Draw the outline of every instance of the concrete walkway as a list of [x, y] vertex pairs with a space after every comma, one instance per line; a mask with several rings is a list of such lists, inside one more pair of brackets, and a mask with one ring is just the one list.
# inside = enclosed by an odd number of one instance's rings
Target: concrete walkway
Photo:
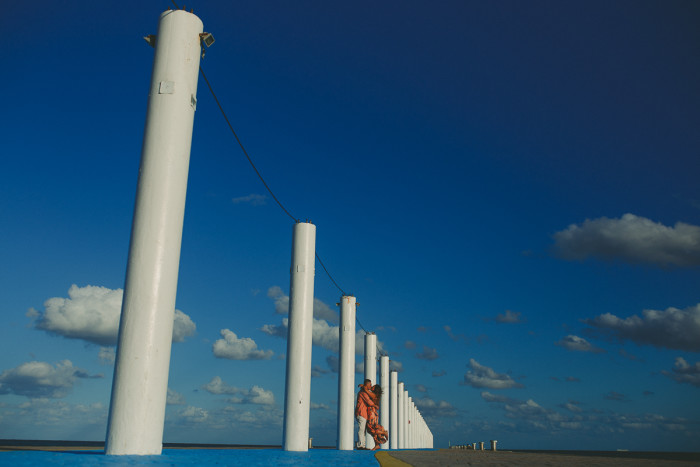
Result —
[[549, 466], [586, 467], [590, 466], [611, 467], [615, 466], [630, 467], [673, 467], [700, 466], [700, 455], [688, 455], [676, 454], [688, 460], [674, 460], [662, 457], [675, 457], [675, 453], [648, 453], [649, 458], [644, 458], [645, 453], [596, 453], [576, 455], [563, 453], [511, 452], [507, 451], [481, 451], [450, 449], [435, 450], [379, 451], [375, 456], [382, 467], [404, 467], [408, 466], [419, 467], [476, 466], [519, 466], [532, 467]]

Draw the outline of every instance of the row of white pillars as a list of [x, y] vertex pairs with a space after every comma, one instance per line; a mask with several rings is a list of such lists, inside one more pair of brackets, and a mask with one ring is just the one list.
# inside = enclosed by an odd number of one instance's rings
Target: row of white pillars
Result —
[[[152, 455], [161, 454], [174, 313], [190, 153], [203, 25], [199, 17], [181, 10], [168, 10], [161, 15], [155, 43], [155, 52], [126, 277], [105, 447], [106, 454]], [[310, 387], [316, 228], [309, 222], [295, 224], [293, 231], [283, 433], [283, 448], [287, 451], [308, 451], [309, 432]], [[341, 301], [340, 357], [338, 411], [338, 449], [352, 449], [354, 421], [355, 296], [342, 296]], [[380, 409], [380, 424], [389, 428], [391, 440], [381, 446], [385, 448], [414, 448], [421, 436], [409, 423], [415, 407], [407, 396], [404, 383], [398, 383], [396, 372], [389, 373], [389, 356], [382, 356], [380, 367], [380, 384], [385, 392]], [[376, 335], [369, 333], [365, 336], [365, 378], [376, 384]], [[367, 434], [366, 447], [374, 447], [373, 439]]]
[[[389, 431], [389, 439], [380, 447], [384, 449], [412, 449], [432, 447], [432, 434], [408, 392], [406, 383], [398, 381], [398, 372], [390, 370], [390, 357], [384, 354], [380, 359], [380, 368], [379, 383], [383, 391], [379, 411], [379, 423]], [[354, 450], [354, 429], [355, 425], [354, 408], [357, 387], [354, 380], [354, 344], [356, 305], [356, 299], [352, 296], [342, 296], [340, 304], [340, 360], [339, 370], [337, 446], [339, 450]], [[364, 337], [364, 378], [376, 384], [376, 368], [377, 336], [373, 333], [366, 333]], [[365, 444], [368, 449], [374, 448], [373, 438], [366, 434]]]
[[[383, 391], [379, 412], [379, 423], [389, 431], [389, 439], [381, 447], [385, 449], [411, 449], [432, 447], [432, 434], [408, 392], [404, 383], [398, 381], [398, 372], [390, 370], [390, 358], [384, 354], [380, 359], [380, 376], [379, 383]], [[350, 313], [345, 313], [348, 297], [342, 296], [341, 301], [341, 338], [340, 353], [339, 388], [338, 450], [352, 450], [351, 434], [354, 423], [344, 413], [342, 408], [347, 404], [350, 396], [342, 394], [349, 394], [356, 389], [350, 372], [354, 362], [354, 350], [345, 344], [345, 333], [351, 329], [354, 333], [354, 326], [345, 321], [351, 319]], [[376, 334], [366, 333], [364, 343], [364, 377], [376, 385]], [[366, 435], [365, 444], [368, 449], [375, 447], [371, 435]]]
[[407, 386], [402, 382], [398, 382], [396, 386], [397, 398], [397, 419], [395, 429], [397, 438], [395, 444], [390, 445], [390, 449], [416, 449], [433, 448], [433, 435], [413, 399], [405, 388]]

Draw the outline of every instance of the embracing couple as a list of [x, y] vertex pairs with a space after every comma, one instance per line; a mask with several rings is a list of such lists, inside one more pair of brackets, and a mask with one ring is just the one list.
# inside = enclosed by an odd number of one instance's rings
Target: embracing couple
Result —
[[373, 450], [380, 450], [380, 445], [387, 442], [388, 434], [386, 430], [380, 425], [378, 416], [379, 404], [383, 391], [379, 385], [372, 385], [370, 379], [365, 379], [363, 384], [359, 385], [360, 389], [358, 393], [355, 415], [358, 421], [358, 449], [367, 449], [365, 442], [366, 438], [364, 433], [369, 433], [374, 440], [375, 446]]

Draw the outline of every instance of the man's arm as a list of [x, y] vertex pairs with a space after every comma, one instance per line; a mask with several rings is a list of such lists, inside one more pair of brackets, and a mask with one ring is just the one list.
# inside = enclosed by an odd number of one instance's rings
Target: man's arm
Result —
[[364, 403], [369, 407], [377, 407], [377, 405], [371, 397], [369, 393], [363, 389], [360, 393], [361, 396]]

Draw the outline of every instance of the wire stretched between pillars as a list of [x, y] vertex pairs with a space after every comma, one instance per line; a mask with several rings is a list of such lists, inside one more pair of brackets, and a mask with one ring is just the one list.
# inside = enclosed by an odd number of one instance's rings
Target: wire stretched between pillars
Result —
[[[390, 432], [390, 441], [387, 443], [389, 448], [394, 449], [424, 447], [432, 447], [432, 436], [419, 411], [408, 395], [405, 384], [397, 381], [395, 390], [392, 389], [393, 383], [393, 378], [397, 377], [397, 372], [388, 370], [392, 376], [385, 378], [382, 370], [382, 384], [391, 399], [382, 411], [391, 413], [381, 421], [395, 427]], [[261, 182], [283, 212], [297, 224], [301, 223], [282, 203], [272, 190], [253, 161], [238, 135], [235, 131], [224, 109], [202, 67], [198, 66], [199, 70], [207, 86], [231, 132], [249, 163]], [[376, 380], [376, 356], [380, 355], [382, 362], [386, 357], [387, 365], [389, 370], [389, 355], [381, 349], [376, 341], [376, 336], [364, 327], [358, 317], [354, 308], [354, 320], [367, 335], [375, 336], [374, 343], [372, 347], [373, 362], [368, 364], [366, 359], [365, 372], [373, 369], [374, 373], [373, 377], [368, 379]], [[346, 297], [346, 293], [332, 276], [314, 246], [314, 256], [334, 286]], [[339, 427], [338, 448], [342, 450], [340, 433], [341, 423], [339, 417]], [[287, 415], [285, 409], [285, 429], [287, 429]], [[171, 0], [177, 9], [181, 8], [175, 1]], [[296, 446], [302, 442], [290, 442]], [[353, 324], [353, 343], [354, 347], [354, 322]], [[405, 394], [401, 394], [402, 386]], [[306, 433], [308, 437], [308, 422]], [[354, 362], [354, 349], [352, 353]], [[339, 396], [341, 390], [339, 384]], [[391, 435], [394, 430], [394, 436]]]

